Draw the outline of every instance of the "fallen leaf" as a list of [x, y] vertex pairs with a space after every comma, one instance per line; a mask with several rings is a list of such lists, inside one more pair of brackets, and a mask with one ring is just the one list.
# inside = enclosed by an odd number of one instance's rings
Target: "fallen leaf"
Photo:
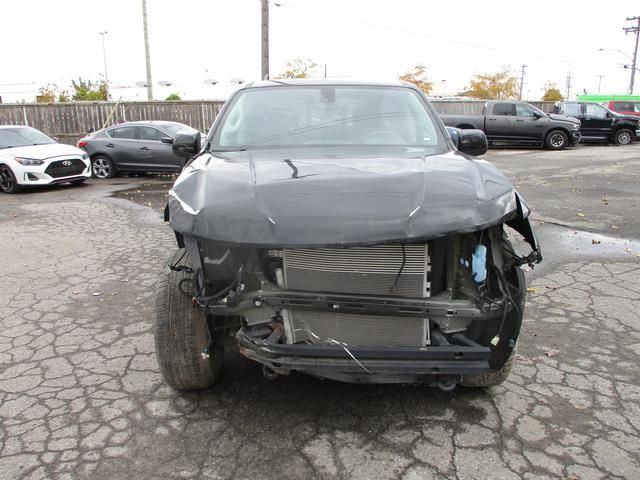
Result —
[[528, 293], [535, 293], [536, 291], [536, 289], [531, 287], [528, 287], [527, 290]]
[[587, 405], [581, 404], [577, 404], [573, 406], [577, 410], [586, 410], [588, 408]]
[[611, 227], [613, 230], [617, 230], [619, 227], [616, 225], [612, 225]]
[[576, 213], [576, 216], [581, 217], [585, 217], [585, 214], [584, 214], [580, 212]]
[[119, 292], [115, 291], [117, 292], [112, 292], [111, 295], [113, 296], [118, 295]]
[[558, 354], [558, 352], [556, 351], [548, 351], [544, 353], [546, 356], [552, 358], [557, 356]]
[[103, 294], [104, 292], [102, 291], [100, 292], [93, 292], [92, 295], [95, 296], [99, 296]]

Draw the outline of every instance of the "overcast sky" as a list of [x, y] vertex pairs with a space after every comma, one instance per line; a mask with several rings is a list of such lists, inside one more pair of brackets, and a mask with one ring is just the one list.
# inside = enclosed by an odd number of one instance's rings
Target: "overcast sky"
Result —
[[[572, 93], [597, 93], [598, 75], [602, 75], [602, 93], [627, 93], [630, 72], [620, 66], [630, 61], [620, 52], [598, 52], [598, 48], [620, 49], [631, 55], [634, 39], [622, 31], [627, 16], [640, 15], [640, 3], [623, 2], [610, 9], [601, 2], [524, 1], [324, 0], [274, 0], [271, 6], [271, 76], [283, 71], [288, 60], [297, 57], [312, 58], [317, 64], [327, 64], [328, 76], [380, 79], [395, 78], [416, 63], [425, 64], [437, 90], [461, 91], [475, 73], [492, 72], [507, 64], [518, 77], [521, 64], [526, 64], [525, 98], [539, 99], [548, 81], [555, 82], [564, 94], [568, 70], [572, 76]], [[0, 35], [0, 94], [5, 102], [32, 98], [39, 87], [48, 83], [67, 85], [72, 78], [97, 79], [104, 72], [100, 31], [107, 30], [106, 43], [109, 81], [114, 86], [130, 87], [145, 79], [145, 69], [141, 6], [140, 0], [65, 0], [47, 1], [3, 2]], [[260, 75], [260, 0], [147, 0], [148, 7], [153, 84], [166, 79], [176, 85], [168, 89], [192, 98], [217, 98], [226, 96], [231, 88], [225, 85], [230, 78], [258, 79]], [[146, 98], [144, 90], [128, 88], [128, 97]], [[206, 87], [205, 78], [216, 78], [222, 86]], [[164, 98], [169, 91], [155, 87], [157, 98]]]

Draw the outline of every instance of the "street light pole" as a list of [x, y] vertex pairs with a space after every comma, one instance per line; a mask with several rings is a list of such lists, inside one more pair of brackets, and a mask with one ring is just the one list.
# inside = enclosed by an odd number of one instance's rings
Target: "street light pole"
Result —
[[266, 81], [269, 77], [269, 4], [268, 0], [261, 0], [261, 79]]
[[109, 99], [109, 86], [107, 70], [106, 48], [105, 47], [105, 35], [108, 34], [108, 31], [102, 31], [100, 32], [99, 32], [102, 39], [103, 60], [104, 64], [104, 81], [105, 85], [106, 101], [110, 100]]
[[525, 72], [527, 65], [522, 64], [521, 69], [522, 67], [521, 74], [519, 92], [519, 100], [522, 100], [523, 88]]
[[633, 95], [637, 59], [638, 47], [640, 36], [640, 16], [633, 17], [627, 17], [626, 20], [631, 22], [636, 21], [636, 25], [631, 27], [624, 27], [625, 34], [634, 33], [636, 37], [631, 69], [631, 73], [629, 90], [629, 94]]
[[150, 54], [148, 33], [147, 20], [147, 15], [146, 0], [142, 0], [143, 25], [144, 31], [145, 60], [146, 62], [146, 76], [147, 96], [149, 101], [153, 101], [153, 97], [152, 80], [151, 71]]

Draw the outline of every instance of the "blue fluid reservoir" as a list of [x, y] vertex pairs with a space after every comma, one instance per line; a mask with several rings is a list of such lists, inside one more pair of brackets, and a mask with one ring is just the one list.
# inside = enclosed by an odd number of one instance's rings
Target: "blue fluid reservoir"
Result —
[[476, 245], [473, 252], [472, 259], [472, 276], [473, 280], [477, 283], [481, 283], [485, 281], [486, 277], [486, 254], [487, 250], [486, 246], [482, 245]]

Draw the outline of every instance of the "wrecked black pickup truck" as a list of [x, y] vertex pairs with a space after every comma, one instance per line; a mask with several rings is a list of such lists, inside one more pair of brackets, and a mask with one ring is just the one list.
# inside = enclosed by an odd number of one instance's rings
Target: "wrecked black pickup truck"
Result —
[[[448, 391], [457, 385], [485, 387], [502, 383], [513, 365], [527, 291], [521, 265], [541, 262], [541, 253], [528, 219], [529, 208], [507, 179], [490, 163], [470, 156], [486, 153], [487, 141], [482, 131], [446, 129], [421, 91], [406, 83], [375, 84], [321, 80], [274, 80], [248, 84], [230, 97], [205, 140], [190, 132], [176, 134], [173, 151], [191, 159], [171, 190], [165, 216], [175, 233], [179, 247], [159, 280], [154, 334], [159, 365], [167, 383], [178, 390], [211, 387], [221, 371], [225, 348], [237, 347], [244, 356], [260, 364], [267, 379], [297, 371], [345, 382], [427, 383]], [[508, 229], [521, 235], [532, 250], [524, 256], [517, 253], [507, 237]]]

